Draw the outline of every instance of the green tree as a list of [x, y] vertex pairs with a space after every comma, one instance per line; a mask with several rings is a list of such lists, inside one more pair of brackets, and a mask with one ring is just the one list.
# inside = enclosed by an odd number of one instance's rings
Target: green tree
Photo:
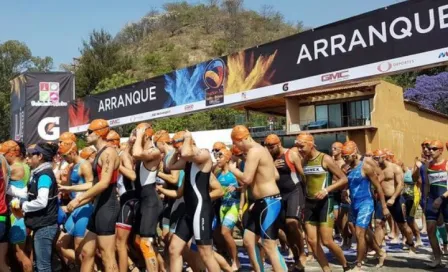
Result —
[[121, 87], [121, 86], [125, 86], [136, 82], [137, 80], [133, 77], [129, 75], [120, 72], [114, 74], [110, 77], [102, 80], [98, 84], [95, 89], [90, 93], [93, 94], [97, 94]]
[[11, 80], [22, 73], [28, 71], [49, 71], [53, 65], [53, 61], [51, 57], [45, 57], [43, 58], [32, 56], [31, 51], [25, 43], [14, 40], [10, 40], [0, 44], [0, 116], [4, 116], [0, 120], [0, 139], [4, 140], [9, 139], [10, 125], [10, 94], [11, 90], [10, 81]]

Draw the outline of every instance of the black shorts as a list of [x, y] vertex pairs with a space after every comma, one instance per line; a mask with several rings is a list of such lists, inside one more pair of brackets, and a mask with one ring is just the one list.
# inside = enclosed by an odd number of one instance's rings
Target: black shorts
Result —
[[290, 193], [282, 195], [282, 216], [283, 221], [288, 218], [292, 218], [296, 219], [300, 222], [303, 222], [304, 216], [304, 206], [305, 201], [304, 200], [304, 196], [303, 192], [301, 188], [297, 188], [297, 189]]
[[171, 234], [172, 233], [174, 233], [176, 229], [178, 223], [183, 214], [185, 214], [186, 210], [185, 202], [184, 202], [183, 198], [180, 198], [175, 201], [172, 207], [170, 216], [169, 221], [170, 219], [169, 225]]
[[342, 200], [342, 191], [338, 190], [339, 191], [334, 191], [333, 194], [333, 202], [334, 210], [338, 210], [341, 206]]
[[139, 233], [142, 238], [153, 237], [157, 237], [157, 225], [159, 217], [162, 213], [163, 209], [163, 204], [161, 200], [156, 191], [154, 184], [143, 186], [140, 201], [140, 209], [138, 214], [140, 221]]
[[117, 228], [128, 230], [132, 230], [132, 227], [134, 227], [137, 225], [135, 223], [138, 216], [137, 212], [139, 211], [139, 199], [134, 196], [128, 196], [125, 194], [121, 196], [120, 201], [121, 206], [119, 214], [116, 225]]
[[[392, 206], [388, 206], [388, 208], [392, 217], [396, 223], [405, 223], [406, 221], [406, 219], [403, 211], [404, 199], [402, 196], [400, 196], [396, 198], [394, 203]], [[390, 198], [391, 197], [386, 197], [386, 203]]]
[[334, 227], [334, 216], [333, 212], [334, 206], [332, 197], [328, 197], [321, 200], [317, 200], [306, 198], [305, 203], [305, 223], [317, 226], [326, 226], [332, 228]]
[[10, 221], [10, 215], [8, 214], [3, 214], [1, 215], [0, 216], [0, 243], [9, 243], [9, 231], [11, 226]]
[[115, 224], [116, 224], [120, 209], [120, 204], [117, 198], [112, 197], [106, 202], [97, 204], [94, 208], [94, 210], [89, 220], [87, 227], [88, 230], [100, 236], [115, 235]]
[[168, 200], [163, 202], [163, 209], [161, 217], [161, 228], [164, 229], [162, 228], [168, 229], [170, 226], [170, 218], [172, 210], [173, 204], [174, 204], [174, 200], [170, 199]]
[[249, 216], [246, 229], [254, 233], [259, 236], [263, 239], [276, 240], [278, 236], [278, 231], [281, 225], [281, 220], [280, 215], [282, 207], [282, 199], [280, 195], [274, 195], [255, 200], [252, 208], [249, 212]]

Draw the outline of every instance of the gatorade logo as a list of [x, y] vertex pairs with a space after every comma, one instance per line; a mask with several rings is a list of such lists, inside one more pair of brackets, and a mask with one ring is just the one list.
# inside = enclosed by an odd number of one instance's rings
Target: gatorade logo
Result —
[[44, 140], [49, 141], [57, 140], [60, 136], [60, 129], [59, 125], [60, 121], [60, 117], [46, 117], [40, 121], [37, 128], [39, 136]]

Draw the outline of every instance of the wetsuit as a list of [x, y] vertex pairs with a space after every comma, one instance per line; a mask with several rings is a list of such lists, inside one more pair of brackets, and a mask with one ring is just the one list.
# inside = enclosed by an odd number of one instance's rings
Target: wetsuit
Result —
[[447, 191], [448, 183], [448, 174], [446, 170], [447, 165], [448, 161], [444, 160], [440, 165], [431, 164], [427, 169], [429, 186], [429, 192], [426, 204], [426, 209], [425, 213], [427, 221], [437, 221], [441, 212], [444, 219], [445, 224], [448, 224], [448, 199], [444, 199], [442, 203], [438, 209], [434, 209], [433, 206], [434, 201], [441, 196]]
[[[113, 172], [108, 188], [95, 197], [94, 204], [94, 210], [89, 220], [87, 228], [90, 231], [98, 235], [104, 236], [109, 235], [115, 235], [115, 223], [116, 223], [120, 208], [120, 204], [117, 197], [116, 192], [117, 183], [119, 172], [116, 168]], [[99, 151], [96, 156], [93, 165], [94, 181], [95, 185], [101, 178], [101, 174], [102, 168], [99, 164], [98, 161], [101, 155], [107, 147], [105, 147]]]
[[183, 194], [186, 208], [186, 212], [180, 219], [177, 225], [175, 234], [187, 243], [193, 236], [197, 245], [212, 245], [212, 229], [213, 213], [212, 202], [210, 196], [210, 178], [211, 172], [202, 172], [199, 168], [197, 164], [187, 161], [185, 169], [185, 176]]
[[[119, 173], [117, 184], [117, 189], [120, 201], [120, 210], [117, 221], [116, 226], [118, 228], [127, 230], [131, 230], [133, 226], [136, 226], [136, 221], [138, 216], [139, 206], [139, 197], [137, 192], [141, 191], [140, 182], [137, 180], [133, 182], [125, 176]], [[139, 171], [140, 166], [140, 162], [137, 162], [136, 167], [136, 172]]]
[[236, 190], [232, 192], [228, 192], [228, 188], [231, 186], [235, 187], [236, 189], [240, 187], [239, 186], [236, 178], [234, 174], [230, 172], [225, 173], [221, 172], [216, 176], [221, 185], [225, 193], [221, 201], [220, 213], [219, 214], [221, 225], [231, 230], [233, 229], [238, 221], [238, 213], [240, 198], [240, 193]]
[[420, 202], [421, 194], [420, 196], [420, 191], [416, 184], [414, 182], [412, 178], [412, 171], [408, 169], [404, 175], [404, 189], [403, 196], [405, 200], [407, 222], [411, 222], [414, 220], [417, 209]]
[[139, 162], [139, 168], [137, 173], [141, 188], [140, 197], [140, 208], [139, 215], [140, 227], [139, 232], [140, 236], [145, 238], [149, 237], [153, 238], [157, 236], [157, 227], [158, 219], [162, 212], [163, 208], [163, 204], [156, 190], [156, 186], [157, 170], [151, 171], [145, 168], [144, 162]]
[[[162, 227], [166, 229], [170, 228], [171, 217], [173, 205], [176, 200], [171, 198], [165, 198], [163, 201], [163, 210]], [[174, 150], [166, 154], [163, 161], [163, 173], [166, 174], [171, 174], [171, 171], [166, 168], [168, 167], [166, 167], [171, 159], [172, 155], [174, 154]], [[168, 182], [164, 182], [166, 183], [166, 189], [173, 190], [177, 190], [178, 188], [178, 184], [172, 184]]]
[[303, 210], [305, 205], [303, 189], [303, 185], [300, 180], [294, 164], [289, 159], [289, 154], [290, 150], [285, 151], [278, 159], [284, 162], [283, 166], [277, 168], [280, 177], [277, 183], [283, 202], [282, 209], [283, 219], [292, 218], [296, 219], [301, 222], [303, 221]]
[[[28, 193], [27, 185], [30, 179], [31, 173], [29, 166], [27, 164], [19, 162], [12, 164], [22, 167], [24, 170], [24, 176], [22, 180], [10, 180], [7, 193], [11, 198], [16, 197], [23, 200], [27, 199], [27, 191]], [[10, 221], [11, 227], [9, 231], [9, 242], [12, 244], [18, 244], [25, 243], [27, 235], [27, 232], [25, 224], [24, 218], [17, 218], [11, 213], [10, 217]]]
[[369, 227], [374, 210], [373, 196], [371, 191], [370, 180], [366, 177], [362, 175], [362, 169], [364, 162], [361, 162], [352, 170], [347, 175], [350, 193], [351, 205], [351, 221], [357, 226], [366, 229]]
[[[185, 212], [185, 205], [184, 198], [182, 197], [177, 199], [176, 199], [172, 207], [170, 217], [170, 233], [175, 233], [177, 225], [179, 221], [179, 220]], [[177, 187], [181, 187], [184, 181], [185, 175], [184, 169], [179, 172], [179, 177]]]
[[307, 162], [304, 168], [304, 172], [306, 179], [306, 188], [305, 211], [305, 222], [312, 225], [319, 226], [325, 226], [333, 228], [334, 224], [333, 206], [333, 197], [331, 193], [325, 198], [321, 200], [315, 199], [315, 194], [331, 185], [332, 181], [332, 174], [327, 170], [323, 166], [324, 153], [319, 153], [314, 159], [307, 161]]
[[[84, 205], [76, 208], [70, 215], [66, 221], [64, 227], [65, 231], [71, 236], [80, 238], [84, 237], [89, 219], [93, 211], [93, 206], [90, 202]], [[84, 160], [81, 161], [81, 162], [73, 166], [73, 168], [69, 174], [70, 183], [73, 186], [85, 184], [85, 178], [79, 174], [80, 167]], [[82, 192], [70, 192], [70, 198], [73, 199], [82, 194]]]

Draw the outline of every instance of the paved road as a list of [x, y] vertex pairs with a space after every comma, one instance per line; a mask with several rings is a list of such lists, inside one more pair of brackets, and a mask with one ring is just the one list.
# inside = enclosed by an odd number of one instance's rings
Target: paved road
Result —
[[[448, 256], [445, 256], [445, 264], [447, 264], [447, 268], [443, 269], [433, 270], [428, 269], [427, 265], [431, 262], [432, 251], [429, 245], [427, 237], [423, 235], [422, 239], [424, 243], [424, 246], [418, 249], [417, 255], [411, 257], [408, 252], [402, 250], [402, 245], [387, 243], [387, 248], [388, 256], [385, 262], [385, 266], [381, 268], [376, 268], [377, 260], [371, 257], [369, 257], [363, 268], [364, 271], [376, 271], [380, 272], [385, 271], [403, 272], [414, 271], [418, 272], [422, 271], [448, 272]], [[241, 271], [250, 271], [250, 264], [247, 255], [241, 247], [239, 256], [243, 266]], [[329, 252], [325, 249], [327, 257], [332, 265], [332, 270], [336, 272], [343, 271], [341, 267]], [[354, 262], [356, 259], [356, 249], [354, 244], [353, 248], [343, 252], [349, 262]], [[307, 265], [306, 271], [321, 271], [320, 267], [315, 260]], [[272, 271], [267, 263], [265, 271]], [[287, 258], [287, 263], [292, 263], [293, 259]]]

